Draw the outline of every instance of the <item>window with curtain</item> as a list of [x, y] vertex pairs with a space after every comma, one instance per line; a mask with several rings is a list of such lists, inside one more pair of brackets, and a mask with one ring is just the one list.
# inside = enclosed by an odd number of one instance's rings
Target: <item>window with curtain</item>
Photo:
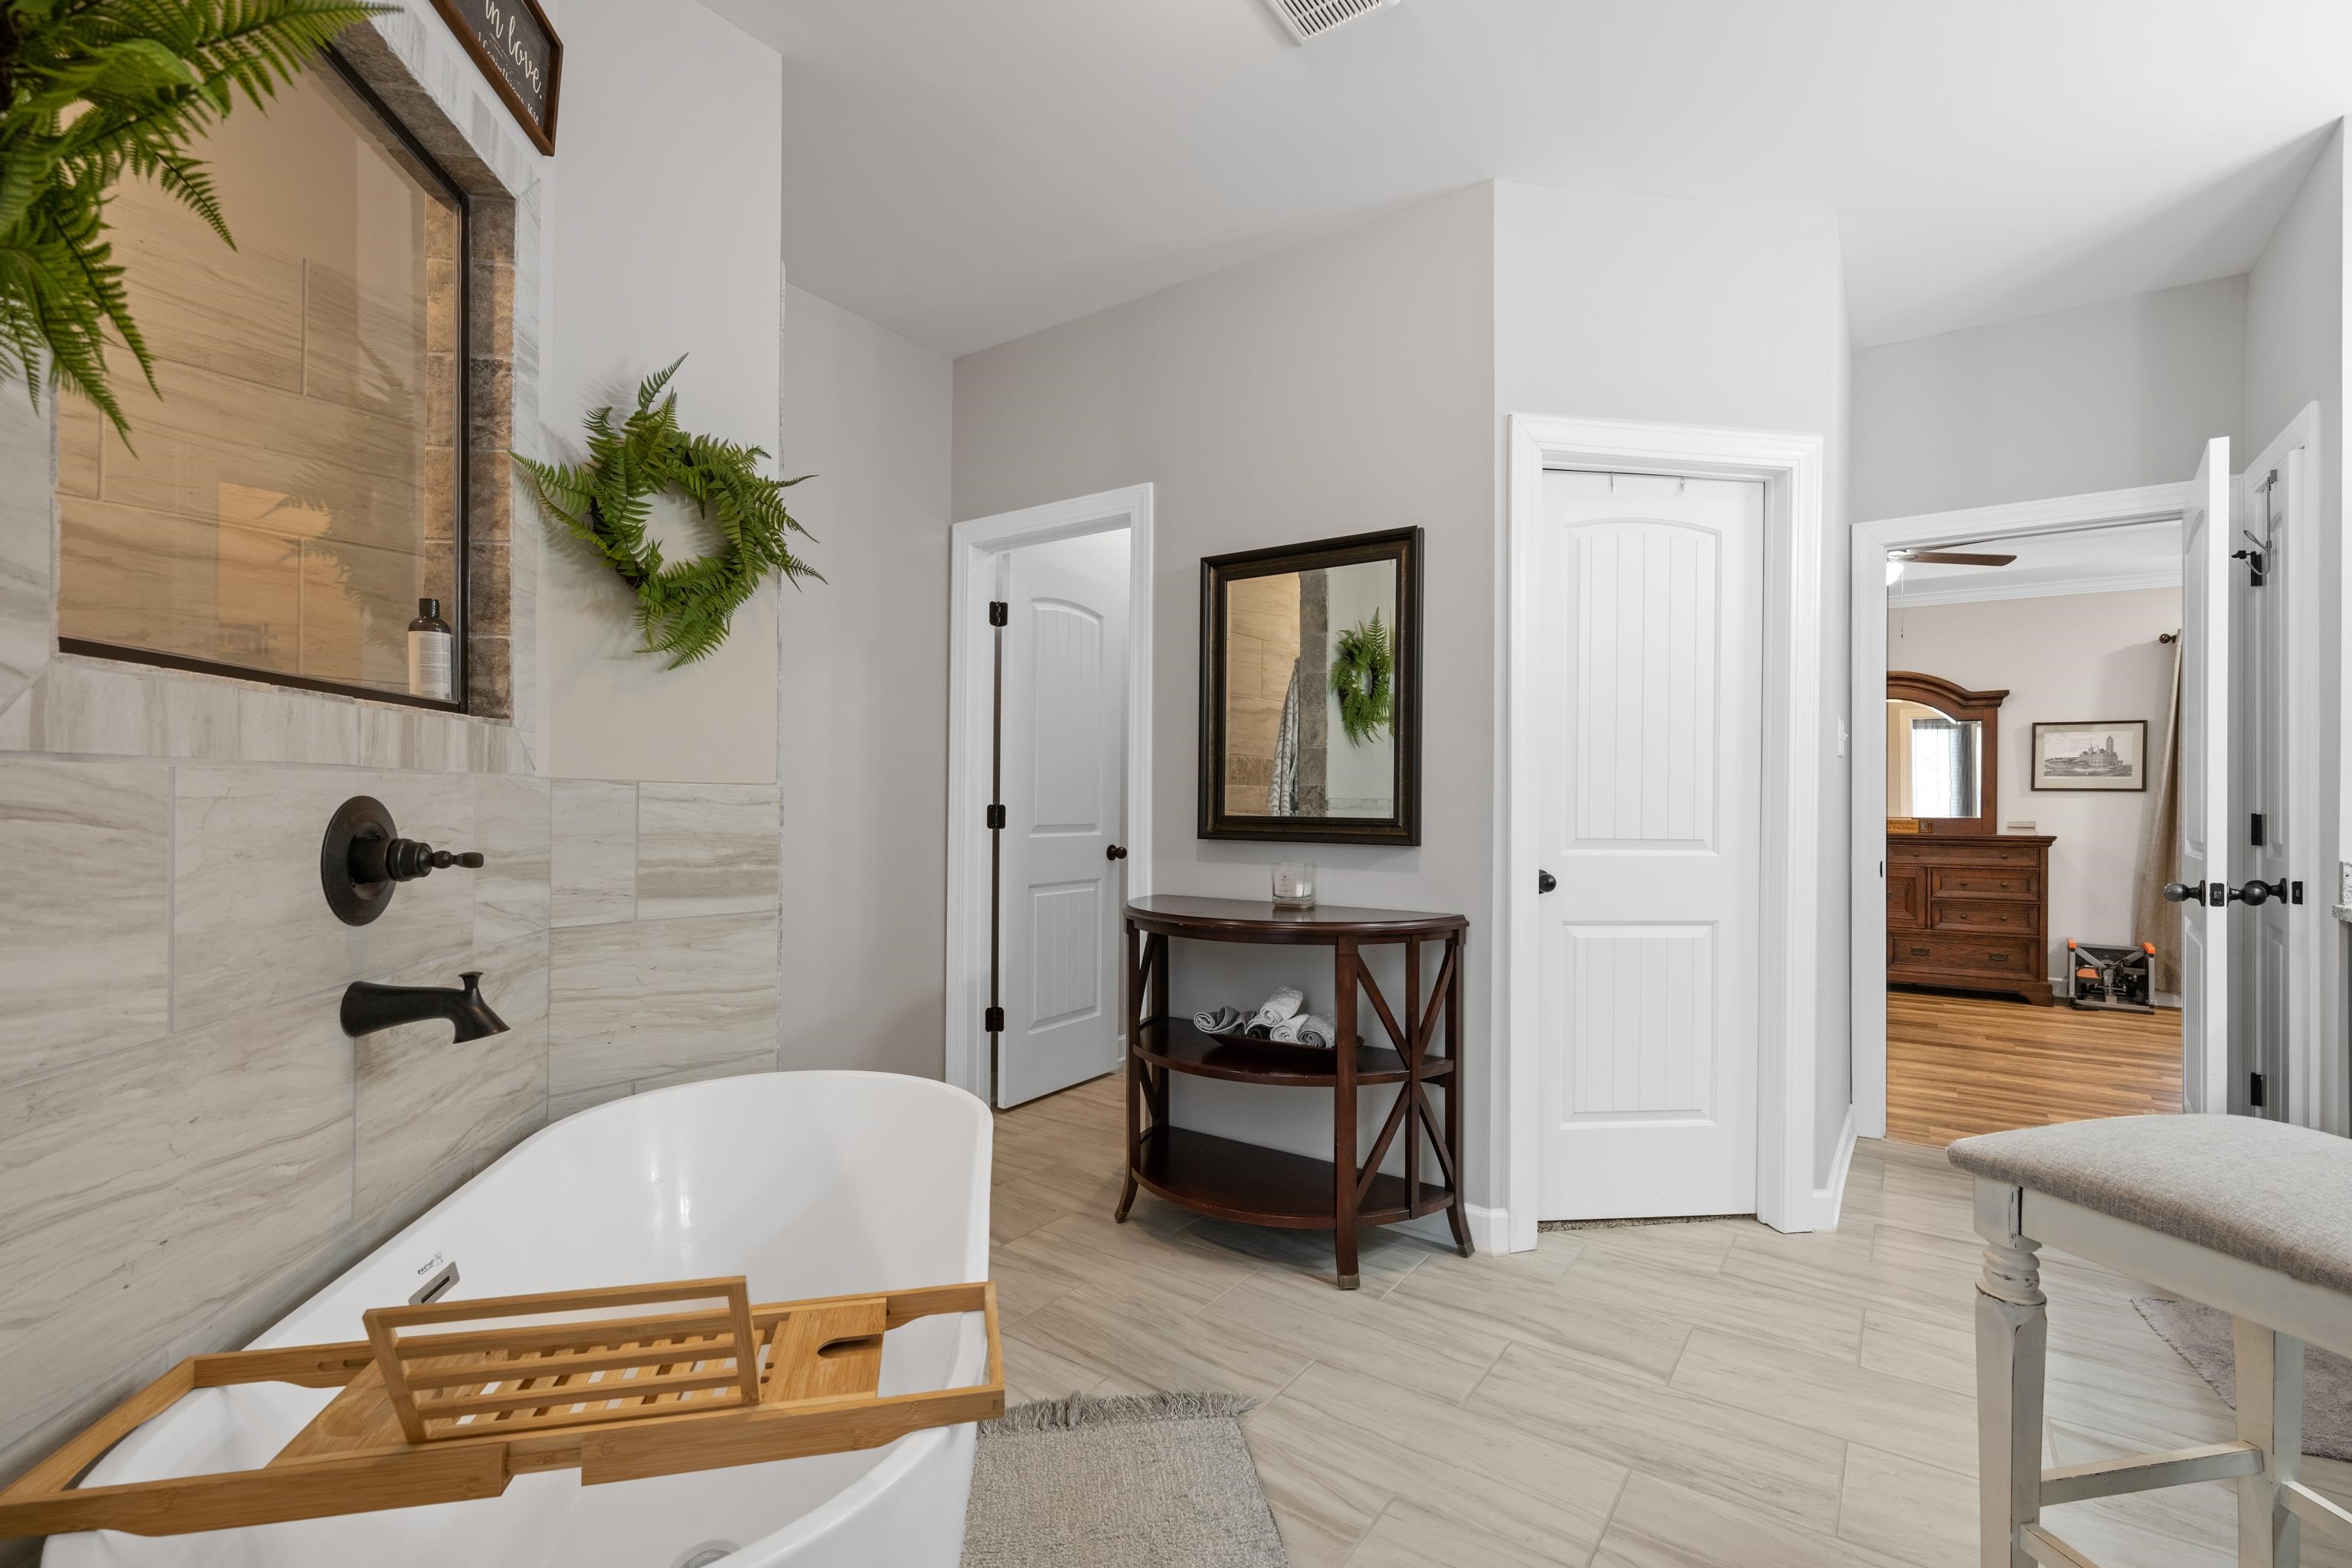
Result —
[[1924, 818], [1963, 818], [1978, 816], [1978, 725], [1945, 719], [1911, 719], [1910, 742], [1913, 816]]

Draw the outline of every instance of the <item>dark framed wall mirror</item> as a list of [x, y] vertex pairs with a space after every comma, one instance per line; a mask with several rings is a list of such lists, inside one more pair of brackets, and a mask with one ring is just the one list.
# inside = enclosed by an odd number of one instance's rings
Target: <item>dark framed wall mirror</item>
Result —
[[1199, 837], [1205, 838], [1417, 846], [1420, 842], [1421, 633], [1423, 530], [1412, 528], [1206, 558], [1202, 562]]
[[1998, 831], [1999, 716], [2007, 690], [1976, 691], [1928, 674], [1890, 670], [1887, 679], [1887, 815], [1890, 822], [1922, 834], [1990, 835]]

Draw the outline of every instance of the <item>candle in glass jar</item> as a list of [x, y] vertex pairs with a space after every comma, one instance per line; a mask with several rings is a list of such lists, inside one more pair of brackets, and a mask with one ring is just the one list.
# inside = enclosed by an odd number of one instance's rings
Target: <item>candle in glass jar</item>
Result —
[[1307, 862], [1280, 862], [1274, 867], [1272, 879], [1273, 901], [1277, 908], [1311, 908], [1316, 902], [1317, 866]]

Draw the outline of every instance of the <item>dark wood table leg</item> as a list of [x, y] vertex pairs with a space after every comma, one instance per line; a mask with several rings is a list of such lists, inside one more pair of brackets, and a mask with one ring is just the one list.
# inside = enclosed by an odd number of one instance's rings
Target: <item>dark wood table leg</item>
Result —
[[1464, 1077], [1466, 1070], [1463, 1043], [1464, 994], [1466, 987], [1466, 932], [1450, 938], [1454, 975], [1445, 998], [1444, 1023], [1447, 1054], [1454, 1059], [1453, 1070], [1444, 1082], [1446, 1140], [1455, 1164], [1453, 1198], [1448, 1210], [1449, 1225], [1461, 1257], [1469, 1258], [1475, 1252], [1466, 1218], [1465, 1189], [1467, 1169], [1464, 1141]]
[[[1171, 1001], [1172, 951], [1169, 936], [1157, 932], [1149, 939], [1148, 956], [1151, 975], [1149, 1019], [1165, 1019], [1171, 1016]], [[1161, 1067], [1146, 1074], [1147, 1102], [1153, 1126], [1163, 1128], [1171, 1126], [1170, 1085], [1171, 1072]]]
[[1341, 942], [1335, 949], [1336, 1014], [1333, 1173], [1334, 1186], [1335, 1253], [1338, 1288], [1353, 1290], [1360, 1285], [1356, 1191], [1358, 1184], [1358, 1113], [1356, 1075], [1358, 951], [1353, 943]]
[[1421, 940], [1413, 937], [1405, 943], [1405, 987], [1403, 1025], [1409, 1038], [1397, 1047], [1407, 1063], [1407, 1079], [1401, 1090], [1407, 1100], [1404, 1114], [1405, 1150], [1404, 1171], [1408, 1213], [1419, 1216], [1422, 1186], [1421, 1160], [1423, 1140], [1421, 1121], [1424, 1110], [1425, 1093], [1421, 1065], [1429, 1042], [1422, 1028]]
[[1116, 1223], [1126, 1222], [1139, 1189], [1137, 1172], [1140, 1157], [1140, 1144], [1143, 1131], [1140, 1079], [1141, 1059], [1135, 1049], [1139, 1044], [1144, 994], [1140, 972], [1142, 946], [1141, 934], [1131, 920], [1126, 926], [1127, 958], [1125, 996], [1129, 1031], [1126, 1061], [1127, 1162], [1123, 1189], [1115, 1215]]

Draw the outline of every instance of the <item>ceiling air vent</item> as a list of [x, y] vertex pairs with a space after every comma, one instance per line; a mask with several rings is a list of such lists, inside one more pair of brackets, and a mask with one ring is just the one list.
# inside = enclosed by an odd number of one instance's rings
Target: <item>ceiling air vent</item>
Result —
[[1399, 4], [1402, 0], [1267, 0], [1268, 5], [1297, 40], [1303, 44], [1381, 9]]

